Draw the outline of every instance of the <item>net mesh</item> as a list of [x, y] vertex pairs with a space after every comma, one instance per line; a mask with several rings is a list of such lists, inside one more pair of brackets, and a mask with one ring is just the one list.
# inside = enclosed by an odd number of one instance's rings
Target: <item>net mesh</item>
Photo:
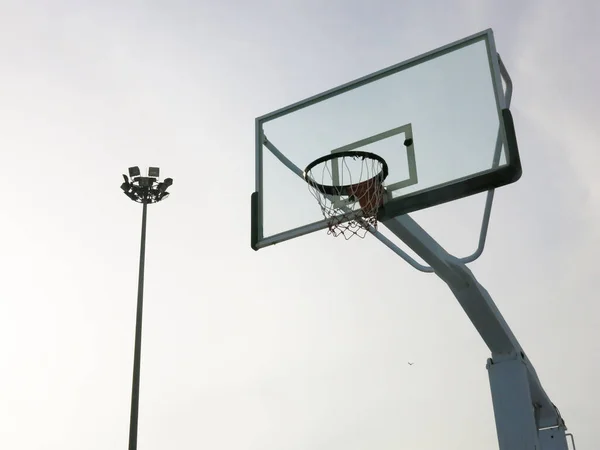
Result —
[[383, 203], [384, 196], [383, 179], [383, 163], [377, 159], [361, 156], [340, 156], [317, 165], [306, 173], [309, 190], [316, 199], [329, 226], [329, 234], [336, 236], [343, 235], [347, 240], [354, 236], [365, 237], [370, 227], [377, 228], [377, 214]]

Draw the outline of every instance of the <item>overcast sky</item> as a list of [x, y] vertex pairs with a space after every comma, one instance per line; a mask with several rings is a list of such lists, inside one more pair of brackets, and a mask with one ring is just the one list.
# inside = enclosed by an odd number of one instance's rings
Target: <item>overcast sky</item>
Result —
[[[249, 248], [249, 198], [254, 186], [254, 118], [329, 88], [490, 27], [515, 86], [512, 106], [524, 169], [522, 180], [497, 192], [485, 254], [470, 267], [490, 293], [530, 357], [550, 398], [560, 409], [580, 448], [597, 448], [600, 357], [597, 253], [600, 243], [599, 65], [600, 9], [597, 2], [531, 1], [265, 1], [34, 1], [0, 0], [0, 160], [4, 189], [0, 241], [0, 449], [101, 450], [127, 448], [141, 209], [120, 192], [121, 174], [131, 165], [157, 165], [175, 180], [169, 200], [149, 208], [148, 240], [139, 434], [139, 449], [202, 448], [217, 450], [497, 449], [496, 435], [486, 368], [488, 350], [443, 281], [416, 271], [372, 237], [348, 242], [319, 233], [256, 252]], [[479, 197], [414, 215], [441, 243], [460, 256], [474, 250], [484, 197]]]

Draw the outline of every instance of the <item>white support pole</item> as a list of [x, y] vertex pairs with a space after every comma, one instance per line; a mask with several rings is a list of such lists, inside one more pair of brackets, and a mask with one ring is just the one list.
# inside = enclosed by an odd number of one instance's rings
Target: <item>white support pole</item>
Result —
[[[409, 216], [405, 215], [384, 221], [383, 224], [434, 269], [435, 273], [446, 283], [492, 353], [492, 358], [488, 363], [488, 368], [500, 450], [567, 450], [567, 447], [551, 446], [564, 441], [566, 427], [558, 411], [549, 398], [542, 386], [535, 370], [487, 291], [478, 281], [464, 263], [451, 255], [442, 247]], [[553, 429], [556, 436], [552, 437], [545, 429]]]
[[526, 365], [519, 355], [513, 355], [512, 359], [504, 359], [494, 364], [493, 359], [488, 360], [487, 367], [489, 374], [495, 420], [500, 450], [539, 450], [538, 429], [535, 418], [534, 406], [531, 402], [531, 395]]

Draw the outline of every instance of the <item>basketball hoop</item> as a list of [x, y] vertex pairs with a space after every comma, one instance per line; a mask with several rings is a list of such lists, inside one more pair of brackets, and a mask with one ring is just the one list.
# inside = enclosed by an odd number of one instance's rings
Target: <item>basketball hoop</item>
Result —
[[345, 151], [327, 155], [316, 160], [307, 166], [304, 172], [304, 178], [309, 186], [309, 190], [316, 199], [329, 226], [329, 233], [335, 236], [343, 235], [347, 240], [353, 236], [365, 237], [370, 227], [377, 228], [377, 215], [383, 204], [385, 191], [382, 183], [388, 175], [388, 168], [384, 159], [373, 153], [361, 151]]

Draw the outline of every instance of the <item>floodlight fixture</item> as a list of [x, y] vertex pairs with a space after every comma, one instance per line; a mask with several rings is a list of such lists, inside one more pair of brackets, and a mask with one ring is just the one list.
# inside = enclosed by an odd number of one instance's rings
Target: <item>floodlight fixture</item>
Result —
[[157, 167], [149, 167], [148, 174], [154, 176], [140, 176], [140, 170], [138, 166], [129, 168], [129, 179], [126, 174], [122, 176], [125, 181], [121, 186], [126, 195], [131, 199], [139, 203], [147, 204], [159, 202], [168, 196], [166, 189], [173, 184], [173, 178], [167, 178], [161, 183], [158, 178], [161, 170]]
[[146, 177], [139, 177], [138, 184], [139, 182], [140, 187], [148, 188], [151, 187], [154, 180], [154, 179]]
[[132, 179], [133, 178], [141, 175], [140, 170], [138, 166], [133, 166], [135, 167], [131, 167], [127, 170], [129, 171], [129, 175]]
[[162, 182], [158, 184], [157, 188], [160, 193], [168, 195], [167, 191], [166, 193], [167, 188], [173, 184], [173, 180], [171, 178], [167, 178]]

